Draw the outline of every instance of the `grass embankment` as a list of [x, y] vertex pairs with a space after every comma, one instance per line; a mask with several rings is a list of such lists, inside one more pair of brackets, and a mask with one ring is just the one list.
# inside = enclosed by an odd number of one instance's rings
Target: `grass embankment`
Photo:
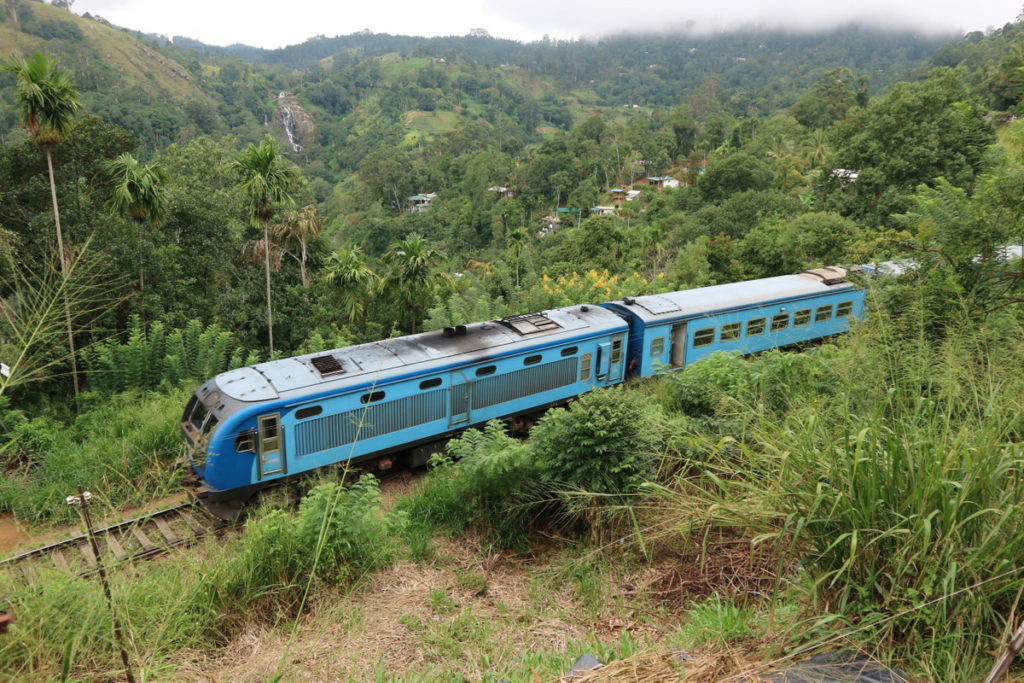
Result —
[[[1024, 396], [1022, 325], [1010, 314], [996, 323], [934, 341], [891, 329], [881, 316], [846, 339], [797, 354], [770, 352], [751, 359], [717, 356], [673, 376], [587, 396], [568, 409], [551, 411], [522, 443], [495, 425], [457, 440], [416, 490], [386, 507], [369, 479], [345, 490], [329, 482], [304, 500], [298, 512], [270, 511], [254, 516], [242, 537], [117, 575], [114, 599], [132, 634], [132, 657], [151, 676], [205, 676], [211, 667], [231, 679], [249, 666], [267, 676], [317, 677], [328, 671], [358, 680], [441, 680], [555, 677], [582, 651], [643, 665], [666, 681], [688, 669], [697, 681], [764, 669], [768, 662], [796, 659], [814, 650], [859, 650], [930, 680], [976, 681], [1015, 623], [1024, 551], [1021, 431]], [[98, 588], [91, 582], [51, 575], [44, 592], [17, 590], [13, 607], [21, 620], [0, 643], [0, 668], [10, 676], [58, 676], [62, 665], [79, 677], [112, 676], [119, 666]]]
[[184, 390], [173, 390], [166, 393], [129, 392], [105, 399], [66, 424], [48, 417], [32, 417], [20, 411], [10, 410], [2, 413], [3, 442], [0, 446], [4, 475], [0, 482], [0, 509], [11, 511], [20, 519], [35, 524], [61, 524], [77, 519], [77, 512], [65, 504], [63, 500], [80, 486], [93, 493], [93, 504], [99, 514], [149, 502], [180, 488], [181, 472], [177, 471], [174, 462], [181, 450], [178, 420], [189, 393]]

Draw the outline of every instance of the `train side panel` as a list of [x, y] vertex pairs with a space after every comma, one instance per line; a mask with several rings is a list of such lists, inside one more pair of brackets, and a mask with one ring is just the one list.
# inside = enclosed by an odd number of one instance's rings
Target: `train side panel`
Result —
[[384, 454], [447, 437], [463, 429], [495, 419], [525, 414], [599, 387], [621, 383], [625, 378], [627, 326], [624, 322], [618, 328], [584, 338], [538, 344], [506, 357], [499, 357], [411, 374], [400, 381], [366, 385], [354, 391], [289, 402], [282, 400], [252, 405], [221, 426], [208, 446], [208, 454], [200, 474], [215, 501], [222, 492], [258, 487], [282, 478], [355, 459]]

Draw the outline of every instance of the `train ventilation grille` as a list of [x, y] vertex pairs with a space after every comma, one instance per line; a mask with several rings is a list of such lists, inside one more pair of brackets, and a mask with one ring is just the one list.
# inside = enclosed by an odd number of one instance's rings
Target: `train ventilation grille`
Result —
[[561, 325], [555, 321], [548, 318], [546, 314], [542, 312], [535, 312], [500, 318], [497, 322], [513, 330], [521, 335], [528, 335], [550, 330], [561, 329]]
[[345, 371], [340, 361], [333, 355], [314, 356], [311, 360], [312, 365], [315, 367], [322, 377], [327, 377], [344, 373]]

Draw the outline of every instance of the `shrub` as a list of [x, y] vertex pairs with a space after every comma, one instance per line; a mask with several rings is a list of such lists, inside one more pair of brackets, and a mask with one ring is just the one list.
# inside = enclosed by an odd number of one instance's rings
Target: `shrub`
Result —
[[448, 444], [446, 455], [435, 456], [432, 461], [433, 469], [417, 492], [401, 502], [400, 507], [413, 522], [413, 533], [423, 535], [425, 525], [460, 532], [475, 524], [484, 528], [491, 541], [502, 547], [516, 547], [525, 544], [531, 513], [529, 501], [534, 499], [539, 475], [527, 445], [507, 435], [503, 424], [497, 420], [489, 422], [483, 430], [470, 430]]
[[654, 452], [656, 437], [649, 429], [648, 414], [636, 396], [620, 388], [609, 388], [585, 394], [567, 409], [555, 409], [548, 412], [531, 432], [530, 444], [543, 479], [558, 485], [568, 486], [599, 494], [616, 494], [633, 492], [637, 486], [653, 476], [656, 462]]
[[230, 611], [243, 611], [248, 603], [274, 592], [279, 603], [292, 604], [301, 599], [305, 583], [313, 578], [330, 583], [350, 582], [371, 571], [387, 566], [394, 560], [398, 539], [405, 524], [403, 514], [386, 515], [382, 512], [379, 485], [374, 477], [366, 474], [350, 486], [329, 482], [316, 486], [303, 499], [297, 514], [293, 515], [275, 509], [247, 524], [246, 534], [216, 585], [217, 603]]

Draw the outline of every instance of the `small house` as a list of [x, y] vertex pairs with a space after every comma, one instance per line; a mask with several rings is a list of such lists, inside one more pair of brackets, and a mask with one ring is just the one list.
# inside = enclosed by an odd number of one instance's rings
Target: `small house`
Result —
[[663, 188], [678, 188], [680, 184], [679, 180], [671, 176], [652, 176], [647, 178], [648, 183], [654, 187]]
[[616, 207], [612, 206], [595, 206], [590, 209], [591, 214], [599, 216], [604, 215], [615, 215], [616, 211]]
[[411, 210], [415, 212], [420, 212], [425, 210], [430, 207], [432, 200], [436, 198], [436, 193], [426, 193], [422, 194], [417, 194], [408, 198], [412, 205]]
[[496, 185], [488, 188], [488, 191], [496, 193], [499, 197], [506, 198], [514, 198], [515, 194], [513, 190], [504, 186]]

